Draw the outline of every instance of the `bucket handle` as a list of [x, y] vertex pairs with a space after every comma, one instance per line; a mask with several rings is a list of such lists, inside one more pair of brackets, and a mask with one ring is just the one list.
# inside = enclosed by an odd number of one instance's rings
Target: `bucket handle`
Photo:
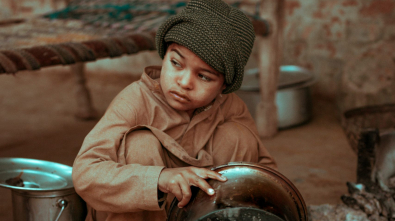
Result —
[[63, 199], [59, 199], [57, 202], [57, 207], [61, 208], [61, 209], [56, 219], [54, 220], [57, 221], [58, 221], [62, 214], [65, 208], [67, 207], [68, 203], [67, 201]]

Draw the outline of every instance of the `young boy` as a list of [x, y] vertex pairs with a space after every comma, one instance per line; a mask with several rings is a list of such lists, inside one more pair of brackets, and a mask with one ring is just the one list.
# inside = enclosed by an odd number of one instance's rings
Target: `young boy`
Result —
[[178, 207], [186, 206], [191, 196], [190, 186], [197, 186], [210, 195], [216, 194], [205, 180], [209, 178], [226, 182], [226, 178], [215, 172], [210, 170], [211, 167], [225, 164], [232, 161], [258, 162], [275, 168], [275, 163], [259, 139], [254, 122], [245, 105], [233, 92], [239, 88], [243, 79], [244, 67], [251, 53], [255, 35], [251, 22], [241, 11], [228, 5], [220, 0], [192, 0], [181, 13], [170, 18], [159, 28], [156, 38], [157, 49], [163, 60], [162, 67], [146, 67], [140, 80], [126, 87], [113, 101], [102, 118], [85, 139], [81, 149], [73, 165], [73, 180], [76, 191], [87, 202], [88, 208], [87, 220], [134, 220], [145, 221], [166, 220], [165, 205], [172, 201], [174, 195], [179, 201]]

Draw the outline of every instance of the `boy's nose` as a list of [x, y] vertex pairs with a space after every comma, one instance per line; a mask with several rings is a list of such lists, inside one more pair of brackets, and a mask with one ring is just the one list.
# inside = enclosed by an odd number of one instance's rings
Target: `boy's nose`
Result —
[[190, 71], [188, 71], [182, 72], [177, 81], [178, 85], [179, 85], [184, 89], [189, 90], [193, 89], [193, 78], [192, 73], [188, 72]]

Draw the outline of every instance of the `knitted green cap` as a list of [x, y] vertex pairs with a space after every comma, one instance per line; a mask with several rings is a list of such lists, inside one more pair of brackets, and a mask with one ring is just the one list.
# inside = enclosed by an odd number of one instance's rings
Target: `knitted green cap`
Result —
[[156, 35], [156, 45], [158, 52], [162, 59], [164, 58], [167, 48], [166, 42], [175, 42], [187, 48], [218, 72], [224, 74], [226, 87], [223, 92], [224, 94], [233, 92], [240, 88], [243, 78], [245, 66], [251, 53], [255, 37], [254, 29], [251, 22], [245, 14], [238, 9], [230, 6], [221, 0], [191, 0], [184, 10], [166, 20], [159, 28]]

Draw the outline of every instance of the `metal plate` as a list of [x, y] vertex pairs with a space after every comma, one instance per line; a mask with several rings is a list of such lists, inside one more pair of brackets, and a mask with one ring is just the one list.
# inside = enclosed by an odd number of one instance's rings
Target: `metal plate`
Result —
[[[17, 190], [38, 191], [61, 190], [66, 189], [73, 188], [72, 177], [71, 178], [72, 171], [72, 167], [65, 165], [53, 162], [34, 159], [20, 158], [0, 158], [0, 186], [8, 188]], [[11, 178], [20, 176], [23, 181], [24, 187], [20, 187], [9, 185], [5, 181]]]

